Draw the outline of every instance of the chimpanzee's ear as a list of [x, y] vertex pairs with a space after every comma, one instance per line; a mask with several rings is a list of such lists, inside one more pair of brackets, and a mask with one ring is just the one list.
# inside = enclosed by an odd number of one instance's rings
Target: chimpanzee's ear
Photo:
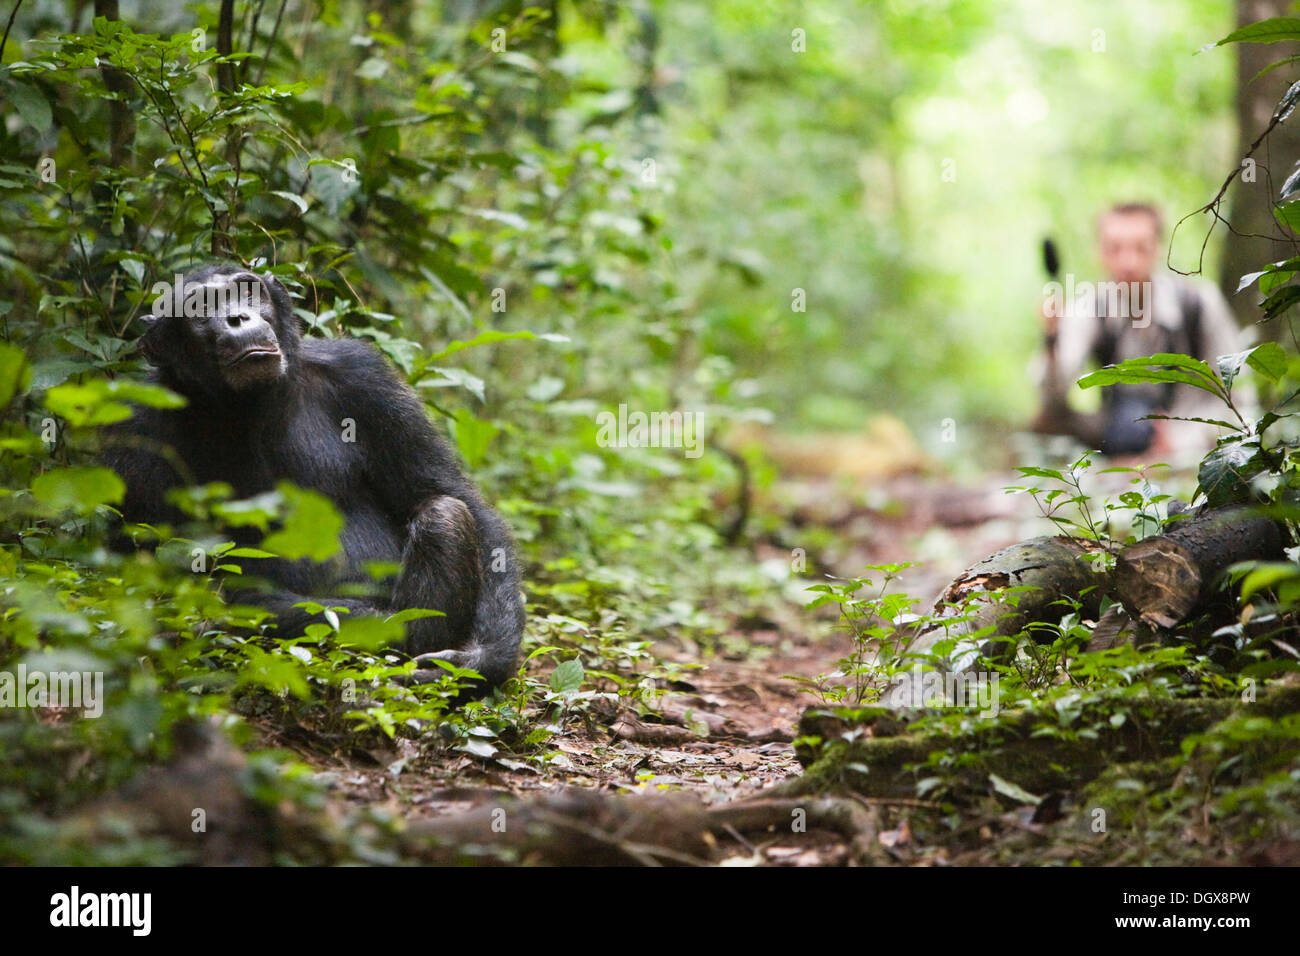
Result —
[[270, 295], [277, 314], [288, 319], [294, 317], [292, 298], [286, 287], [270, 272], [264, 272], [257, 275]]
[[142, 353], [150, 364], [156, 367], [173, 363], [179, 354], [179, 344], [177, 338], [176, 324], [170, 317], [145, 316], [146, 330], [137, 342]]
[[272, 295], [279, 294], [287, 297], [289, 293], [282, 283], [270, 272], [265, 272], [258, 274]]

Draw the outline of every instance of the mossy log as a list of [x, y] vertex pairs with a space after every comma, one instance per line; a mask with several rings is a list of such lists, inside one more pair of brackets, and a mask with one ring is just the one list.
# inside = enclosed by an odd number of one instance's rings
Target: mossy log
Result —
[[[812, 709], [801, 719], [800, 736], [821, 739], [819, 744], [806, 743], [796, 751], [807, 767], [803, 775], [780, 784], [770, 795], [786, 797], [849, 790], [866, 796], [888, 798], [914, 796], [917, 780], [940, 772], [926, 763], [933, 752], [959, 753], [962, 757], [942, 771], [961, 790], [986, 793], [992, 773], [1033, 793], [1078, 789], [1114, 763], [1155, 760], [1177, 753], [1183, 740], [1242, 710], [1256, 716], [1276, 718], [1300, 711], [1300, 684], [1272, 685], [1256, 702], [1246, 704], [1235, 698], [1179, 699], [1097, 695], [1065, 726], [1055, 722], [1057, 714], [1039, 709], [1008, 711], [990, 719], [969, 719], [956, 737], [950, 730], [911, 732], [909, 723], [879, 709], [831, 711]], [[1123, 714], [1118, 726], [1111, 719]]]

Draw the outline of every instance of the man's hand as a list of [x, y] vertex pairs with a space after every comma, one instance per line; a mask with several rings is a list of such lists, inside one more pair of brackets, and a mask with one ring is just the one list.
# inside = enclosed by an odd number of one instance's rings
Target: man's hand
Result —
[[1054, 337], [1057, 333], [1059, 326], [1060, 317], [1057, 313], [1056, 304], [1052, 297], [1046, 297], [1043, 302], [1040, 311], [1040, 317], [1043, 323], [1045, 333], [1050, 337]]
[[1144, 451], [1126, 455], [1110, 456], [1110, 466], [1115, 467], [1139, 468], [1158, 463], [1168, 463], [1176, 450], [1171, 440], [1170, 421], [1162, 418], [1148, 419], [1153, 427], [1152, 439]]
[[1169, 420], [1161, 418], [1150, 419], [1153, 429], [1153, 434], [1151, 442], [1147, 450], [1146, 455], [1150, 461], [1168, 461], [1176, 450], [1173, 445], [1171, 440]]

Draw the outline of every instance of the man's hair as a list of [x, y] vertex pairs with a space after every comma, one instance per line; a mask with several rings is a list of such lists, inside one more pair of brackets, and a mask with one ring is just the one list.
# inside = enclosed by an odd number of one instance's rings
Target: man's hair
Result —
[[1163, 217], [1155, 205], [1143, 202], [1126, 202], [1114, 204], [1097, 219], [1097, 225], [1098, 231], [1106, 219], [1113, 216], [1121, 216], [1144, 215], [1151, 219], [1157, 238], [1163, 237]]

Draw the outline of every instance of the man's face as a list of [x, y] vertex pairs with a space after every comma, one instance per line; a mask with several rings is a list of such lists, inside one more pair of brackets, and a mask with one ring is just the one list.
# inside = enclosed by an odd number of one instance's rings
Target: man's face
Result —
[[1103, 217], [1098, 228], [1099, 251], [1103, 264], [1113, 281], [1129, 283], [1148, 281], [1151, 277], [1159, 250], [1159, 240], [1155, 223], [1151, 217], [1143, 213], [1125, 214], [1112, 213]]

